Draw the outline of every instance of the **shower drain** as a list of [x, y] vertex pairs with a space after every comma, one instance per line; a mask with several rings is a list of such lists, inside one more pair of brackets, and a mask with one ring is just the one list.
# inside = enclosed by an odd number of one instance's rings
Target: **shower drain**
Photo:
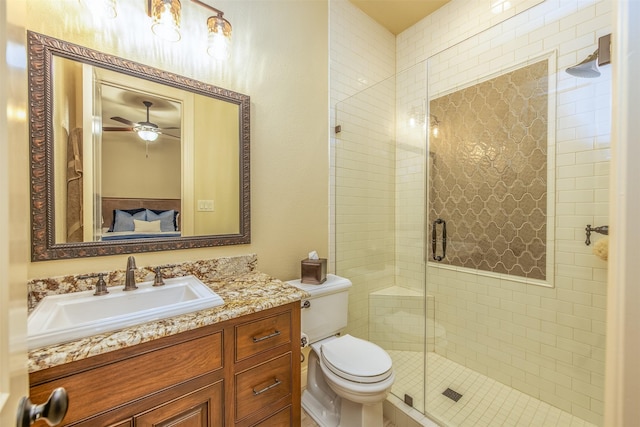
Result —
[[442, 394], [447, 397], [454, 401], [454, 402], [458, 402], [459, 400], [462, 396], [463, 395], [449, 388], [447, 388]]

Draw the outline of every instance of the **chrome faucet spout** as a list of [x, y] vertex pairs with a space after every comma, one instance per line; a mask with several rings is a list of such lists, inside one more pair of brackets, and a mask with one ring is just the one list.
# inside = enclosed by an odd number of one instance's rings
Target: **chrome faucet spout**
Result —
[[135, 281], [135, 274], [136, 268], [135, 259], [133, 256], [129, 256], [127, 261], [127, 265], [125, 275], [125, 282], [124, 291], [128, 291], [137, 289]]

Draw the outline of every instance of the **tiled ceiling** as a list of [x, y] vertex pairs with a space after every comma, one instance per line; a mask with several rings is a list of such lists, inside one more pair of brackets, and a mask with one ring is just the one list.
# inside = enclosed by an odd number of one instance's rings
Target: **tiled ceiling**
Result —
[[356, 6], [395, 35], [400, 33], [444, 5], [451, 0], [349, 0]]

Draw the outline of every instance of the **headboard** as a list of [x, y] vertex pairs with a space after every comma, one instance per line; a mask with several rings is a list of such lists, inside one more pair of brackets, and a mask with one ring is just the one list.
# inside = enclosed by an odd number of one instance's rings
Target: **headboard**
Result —
[[[181, 208], [181, 199], [164, 199], [130, 198], [104, 197], [102, 199], [102, 210], [103, 228], [107, 228], [111, 227], [113, 219], [113, 209], [130, 209], [143, 208], [157, 210], [175, 210], [180, 212]], [[180, 230], [180, 216], [177, 217], [178, 227]]]

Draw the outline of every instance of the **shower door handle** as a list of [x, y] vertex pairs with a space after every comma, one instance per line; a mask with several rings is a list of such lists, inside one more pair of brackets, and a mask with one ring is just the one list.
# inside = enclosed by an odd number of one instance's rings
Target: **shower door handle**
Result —
[[[432, 245], [433, 259], [437, 261], [442, 261], [446, 256], [446, 242], [447, 238], [446, 225], [446, 221], [439, 218], [433, 222], [432, 227]], [[442, 255], [436, 255], [437, 249], [437, 225], [442, 223]]]

